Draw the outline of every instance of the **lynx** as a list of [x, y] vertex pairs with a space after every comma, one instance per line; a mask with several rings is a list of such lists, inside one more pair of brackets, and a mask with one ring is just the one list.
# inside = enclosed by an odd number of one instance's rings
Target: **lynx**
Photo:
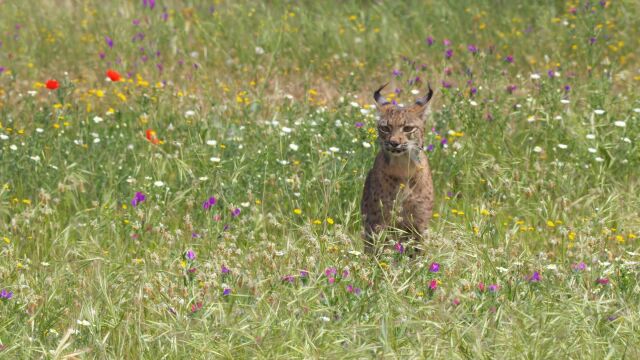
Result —
[[[377, 126], [380, 149], [375, 159], [373, 167], [369, 172], [365, 181], [361, 205], [365, 237], [365, 252], [371, 254], [376, 251], [375, 242], [380, 232], [388, 228], [399, 229], [403, 234], [400, 239], [400, 244], [411, 238], [418, 241], [427, 227], [432, 215], [434, 193], [430, 169], [427, 157], [423, 151], [425, 120], [429, 113], [428, 104], [434, 93], [429, 85], [427, 94], [408, 107], [402, 107], [389, 103], [380, 93], [387, 83], [373, 93], [379, 115]], [[416, 253], [420, 250], [417, 246]]]

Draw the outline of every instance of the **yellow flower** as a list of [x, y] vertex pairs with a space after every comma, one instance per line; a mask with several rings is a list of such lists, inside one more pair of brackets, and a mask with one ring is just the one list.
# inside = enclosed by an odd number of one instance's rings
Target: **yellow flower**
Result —
[[568, 235], [569, 240], [573, 241], [574, 239], [575, 241], [576, 233], [574, 231], [570, 231]]
[[487, 216], [491, 214], [490, 213], [487, 209], [483, 209], [480, 211], [481, 215]]
[[624, 237], [621, 235], [616, 235], [616, 237], [615, 237], [618, 242], [618, 243], [623, 244], [625, 241]]
[[301, 215], [302, 214], [302, 210], [300, 208], [296, 208], [292, 211], [297, 215]]
[[31, 204], [31, 200], [29, 199], [23, 199], [22, 202], [23, 203], [27, 205], [30, 205]]
[[383, 261], [379, 263], [380, 267], [384, 269], [388, 269], [389, 265], [385, 262], [384, 263]]
[[11, 241], [10, 240], [8, 237], [3, 237], [3, 241], [7, 244], [10, 244]]
[[333, 225], [334, 223], [334, 219], [330, 217], [329, 216], [326, 220], [328, 224]]
[[181, 260], [180, 265], [183, 269], [186, 268], [187, 264], [185, 260]]
[[322, 221], [317, 219], [313, 221], [313, 224], [318, 225], [322, 224]]
[[439, 218], [440, 216], [440, 214], [436, 212], [434, 214], [433, 212], [432, 218]]
[[555, 223], [553, 221], [549, 220], [547, 222], [547, 226], [552, 228], [555, 227]]

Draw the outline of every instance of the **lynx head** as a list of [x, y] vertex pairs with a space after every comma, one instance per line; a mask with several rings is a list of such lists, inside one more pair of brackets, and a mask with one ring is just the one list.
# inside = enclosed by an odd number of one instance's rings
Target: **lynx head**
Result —
[[379, 120], [377, 121], [378, 135], [382, 149], [388, 154], [393, 155], [401, 155], [413, 151], [421, 151], [423, 147], [425, 120], [428, 114], [428, 104], [433, 95], [433, 91], [430, 86], [426, 95], [418, 100], [412, 105], [408, 107], [402, 107], [390, 104], [379, 92], [387, 85], [387, 83], [374, 92], [374, 97], [379, 113]]

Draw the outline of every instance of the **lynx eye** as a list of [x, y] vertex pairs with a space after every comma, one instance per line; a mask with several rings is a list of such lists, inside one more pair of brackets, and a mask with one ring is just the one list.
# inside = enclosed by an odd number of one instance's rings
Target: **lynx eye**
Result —
[[416, 127], [410, 126], [404, 126], [403, 129], [403, 131], [408, 133], [412, 132], [416, 130]]
[[379, 130], [384, 133], [389, 133], [391, 130], [389, 126], [379, 126]]

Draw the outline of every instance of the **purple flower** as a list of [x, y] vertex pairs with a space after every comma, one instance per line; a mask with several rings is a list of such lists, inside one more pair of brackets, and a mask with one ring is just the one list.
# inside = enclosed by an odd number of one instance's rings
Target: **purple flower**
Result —
[[394, 69], [392, 73], [393, 76], [396, 77], [400, 76], [403, 73], [400, 70], [396, 69]]
[[231, 293], [231, 289], [230, 288], [226, 288], [223, 290], [223, 294], [221, 295], [226, 296], [227, 296]]
[[349, 277], [350, 272], [348, 271], [350, 270], [345, 269], [344, 271], [343, 269], [342, 277], [345, 278]]
[[303, 270], [300, 271], [300, 276], [301, 278], [305, 278], [308, 277], [309, 273], [307, 272], [309, 271]]
[[192, 237], [193, 239], [198, 238], [202, 237], [199, 235], [201, 234], [195, 233], [197, 232], [192, 232]]
[[146, 196], [141, 192], [136, 192], [135, 196], [134, 197], [131, 201], [132, 206], [136, 207], [138, 204], [146, 200]]
[[540, 275], [538, 271], [534, 271], [534, 273], [528, 278], [529, 282], [537, 282], [541, 281], [541, 279]]
[[442, 86], [447, 89], [451, 88], [452, 87], [452, 83], [451, 83], [447, 81], [443, 80], [442, 82]]
[[109, 47], [109, 48], [113, 48], [113, 44], [114, 45], [113, 41], [109, 36], [105, 36], [105, 41]]
[[140, 23], [140, 19], [134, 19], [133, 18], [132, 23], [134, 26], [138, 26]]
[[507, 57], [506, 55], [505, 62], [509, 63], [513, 63], [514, 61], [514, 59], [513, 55], [508, 55]]
[[511, 84], [506, 87], [506, 91], [510, 94], [513, 94], [517, 88], [517, 86], [512, 84]]
[[432, 36], [428, 36], [426, 39], [427, 44], [430, 46], [432, 46], [434, 42], [434, 40]]
[[356, 128], [362, 128], [364, 125], [364, 123], [360, 122], [356, 122], [355, 125]]
[[361, 293], [361, 289], [359, 288], [355, 288], [354, 292], [356, 296], [357, 295], [360, 295]]
[[190, 249], [185, 253], [185, 257], [186, 259], [191, 261], [195, 259], [196, 257], [196, 255], [194, 251]]
[[224, 264], [223, 266], [222, 264], [221, 269], [222, 274], [226, 274], [230, 273], [230, 271]]
[[596, 284], [597, 283], [601, 285], [608, 285], [609, 283], [609, 279], [607, 278], [599, 278], [596, 280]]
[[470, 92], [471, 95], [475, 95], [477, 92], [477, 88], [475, 87], [471, 87]]
[[592, 37], [589, 39], [589, 43], [592, 45], [596, 43], [597, 39], [596, 37]]
[[426, 149], [426, 151], [430, 152], [434, 150], [434, 146], [433, 144], [429, 144]]
[[10, 300], [13, 296], [13, 292], [11, 291], [7, 291], [6, 289], [2, 289], [0, 292], [0, 299]]
[[571, 88], [571, 86], [569, 85], [565, 85], [564, 87], [564, 91], [566, 92], [570, 92]]
[[443, 45], [446, 47], [450, 46], [452, 44], [450, 40], [448, 39], [444, 39], [443, 41]]
[[165, 10], [167, 9], [165, 9], [162, 14], [162, 18], [164, 22], [165, 20], [165, 23], [168, 19], [168, 12]]
[[578, 271], [584, 271], [586, 268], [586, 264], [583, 262], [579, 262], [581, 263], [576, 263], [571, 266], [573, 270]]
[[445, 136], [440, 142], [441, 145], [443, 146], [447, 144], [448, 142], [447, 138]]
[[5, 67], [0, 66], [0, 74], [5, 71]]
[[155, 7], [156, 1], [154, 0], [143, 0], [143, 7], [147, 7], [147, 6], [151, 9], [153, 9]]
[[548, 70], [547, 75], [548, 73], [549, 78], [554, 78], [555, 76], [555, 72], [552, 70]]
[[295, 279], [293, 275], [286, 275], [282, 277], [282, 281], [292, 283], [294, 283]]
[[451, 58], [453, 54], [453, 50], [451, 49], [447, 49], [445, 52], [445, 58], [449, 59]]
[[236, 217], [240, 215], [241, 211], [241, 209], [239, 208], [234, 208], [236, 209], [232, 210], [231, 215], [234, 217]]
[[346, 291], [350, 293], [353, 293], [354, 291], [354, 289], [353, 285], [350, 284], [346, 286]]
[[395, 94], [399, 95], [402, 91], [402, 89], [398, 88], [397, 88], [394, 90]]
[[476, 46], [472, 44], [469, 44], [467, 48], [469, 52], [473, 53], [474, 54], [478, 52], [478, 50]]
[[490, 292], [494, 292], [494, 293], [498, 291], [499, 289], [499, 285], [495, 284], [490, 284], [488, 288]]
[[395, 250], [399, 253], [401, 254], [404, 253], [404, 246], [399, 242], [398, 241], [395, 245]]
[[216, 199], [215, 197], [210, 197], [210, 198], [205, 201], [204, 201], [202, 206], [204, 210], [208, 210], [215, 205], [217, 200]]
[[430, 272], [435, 273], [439, 272], [440, 268], [440, 264], [435, 262], [431, 264], [429, 270]]

